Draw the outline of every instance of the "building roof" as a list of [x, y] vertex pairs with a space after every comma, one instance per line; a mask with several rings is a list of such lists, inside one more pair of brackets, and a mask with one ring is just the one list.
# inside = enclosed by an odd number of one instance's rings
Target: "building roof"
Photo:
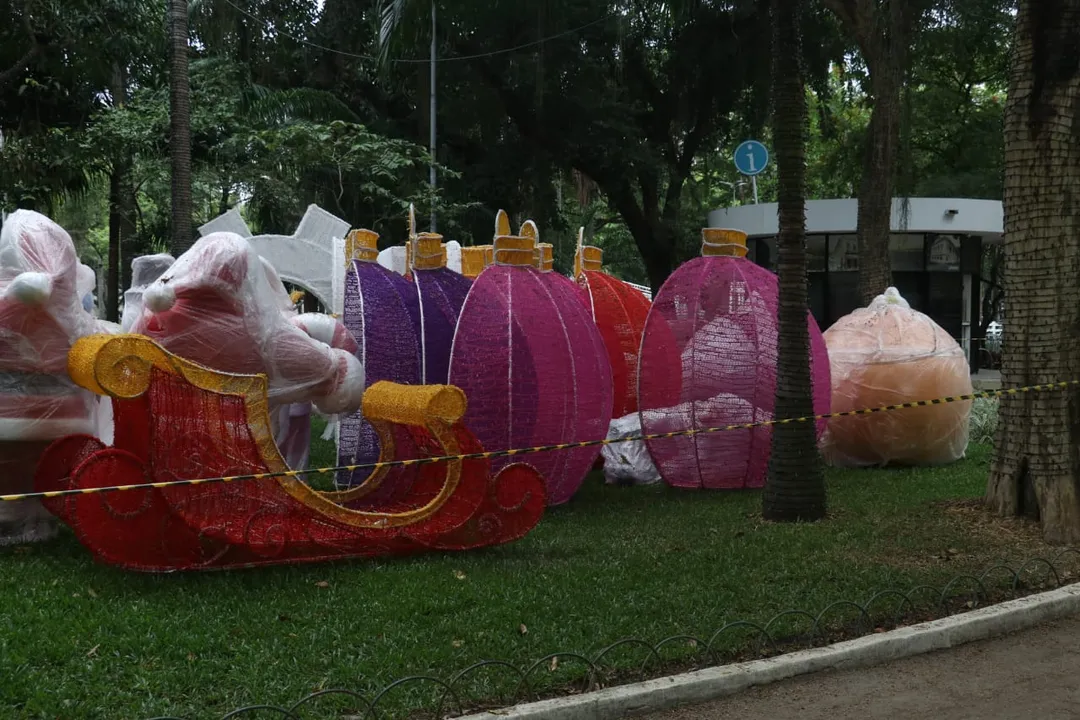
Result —
[[[902, 211], [904, 200], [895, 197], [892, 210], [892, 229], [894, 233], [927, 233], [980, 235], [986, 243], [1000, 242], [1003, 231], [1003, 210], [1001, 201], [954, 198], [907, 198], [906, 223]], [[743, 230], [750, 238], [775, 236], [778, 232], [777, 203], [763, 203], [715, 210], [708, 215], [708, 226]], [[858, 203], [857, 199], [829, 199], [806, 201], [806, 229], [808, 234], [847, 234], [856, 232]]]

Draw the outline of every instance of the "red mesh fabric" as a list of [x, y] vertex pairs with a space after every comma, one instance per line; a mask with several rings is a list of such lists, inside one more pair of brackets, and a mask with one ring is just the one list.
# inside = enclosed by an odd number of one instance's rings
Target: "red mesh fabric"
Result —
[[[776, 276], [751, 262], [733, 257], [700, 257], [685, 264], [673, 273], [655, 298], [645, 328], [639, 367], [639, 410], [645, 435], [763, 421], [773, 417], [776, 381], [778, 284]], [[771, 447], [771, 427], [758, 428], [648, 441], [649, 452], [665, 481], [677, 487], [731, 489], [763, 486]], [[829, 362], [821, 332], [808, 312], [815, 414], [828, 414], [830, 401]], [[818, 435], [824, 430], [825, 421], [817, 424]]]
[[[290, 563], [393, 554], [409, 554], [431, 549], [466, 549], [505, 542], [524, 536], [539, 520], [545, 503], [543, 480], [534, 470], [519, 466], [491, 479], [486, 460], [463, 462], [460, 483], [435, 513], [402, 527], [359, 527], [293, 498], [273, 479], [70, 496], [57, 508], [82, 542], [103, 562], [146, 572]], [[146, 425], [151, 454], [145, 459], [124, 448], [95, 449], [77, 439], [53, 445], [43, 465], [40, 490], [65, 485], [57, 475], [73, 465], [69, 487], [82, 488], [266, 472], [248, 421], [243, 399], [199, 390], [177, 377], [157, 370], [144, 402], [119, 402], [114, 406], [121, 427], [135, 427], [134, 415]], [[406, 497], [399, 498], [395, 511], [422, 506], [442, 488], [447, 465], [422, 466]], [[406, 432], [418, 454], [446, 454], [430, 435], [421, 429]], [[469, 432], [459, 425], [453, 430], [463, 453], [483, 450]], [[117, 440], [142, 438], [120, 433]]]
[[593, 316], [604, 342], [611, 367], [614, 393], [612, 417], [621, 417], [637, 411], [637, 373], [641, 340], [650, 306], [650, 301], [644, 294], [616, 278], [599, 271], [586, 271], [581, 274], [579, 281], [586, 293]]
[[[449, 377], [450, 383], [464, 389], [469, 404], [465, 422], [486, 449], [494, 451], [605, 438], [611, 415], [611, 376], [603, 341], [573, 283], [555, 272], [542, 273], [529, 267], [489, 266], [474, 283], [462, 309], [454, 341]], [[535, 454], [527, 461], [545, 477], [549, 504], [565, 503], [577, 491], [599, 454], [599, 447]], [[512, 463], [512, 457], [494, 460], [496, 471]]]

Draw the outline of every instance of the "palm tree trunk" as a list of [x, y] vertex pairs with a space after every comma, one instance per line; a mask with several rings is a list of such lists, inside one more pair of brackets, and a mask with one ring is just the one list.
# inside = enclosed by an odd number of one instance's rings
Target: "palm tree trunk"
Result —
[[171, 217], [172, 227], [171, 250], [174, 256], [178, 256], [193, 244], [190, 115], [189, 59], [188, 54], [188, 13], [187, 0], [169, 0], [169, 16], [171, 55], [170, 62], [170, 146], [172, 166], [171, 189]]
[[[778, 314], [778, 360], [775, 410], [777, 417], [801, 417], [814, 415], [807, 315], [807, 263], [805, 229], [805, 159], [807, 124], [807, 108], [801, 61], [800, 17], [803, 0], [772, 0], [773, 43], [773, 133], [778, 172], [779, 229], [778, 242], [779, 305]], [[768, 478], [763, 497], [763, 515], [765, 519], [783, 521], [816, 520], [825, 516], [826, 500], [823, 472], [817, 450], [814, 422], [775, 425]]]
[[[1080, 378], [1080, 144], [1075, 140], [1080, 127], [1080, 67], [1076, 64], [1077, 29], [1080, 25], [1080, 0], [1020, 0], [1017, 17], [1005, 123], [1005, 235], [1003, 247], [1005, 312], [1009, 337], [1003, 347], [1002, 382], [1005, 388]], [[1072, 544], [1080, 539], [1080, 390], [1006, 394], [1001, 400], [994, 458], [986, 495], [990, 507], [1003, 516], [1026, 515], [1040, 520], [1047, 541]]]

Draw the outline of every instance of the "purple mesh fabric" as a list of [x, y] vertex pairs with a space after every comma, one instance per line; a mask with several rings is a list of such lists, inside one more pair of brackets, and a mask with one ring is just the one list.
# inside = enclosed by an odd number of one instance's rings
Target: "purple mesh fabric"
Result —
[[414, 269], [413, 274], [423, 320], [421, 340], [424, 366], [423, 384], [447, 384], [451, 350], [458, 318], [473, 281], [447, 268], [431, 270]]
[[[422, 376], [420, 342], [420, 308], [416, 290], [411, 282], [404, 277], [375, 263], [355, 261], [347, 274], [343, 322], [354, 335], [360, 347], [359, 358], [364, 365], [366, 387], [383, 380], [407, 384], [419, 384]], [[339, 464], [362, 464], [378, 461], [379, 443], [375, 431], [363, 417], [361, 411], [341, 419], [339, 439]], [[359, 469], [356, 473], [340, 472], [336, 481], [340, 487], [352, 487], [366, 479], [371, 472]]]
[[[652, 434], [762, 421], [773, 417], [776, 384], [778, 283], [775, 275], [745, 259], [730, 257], [699, 257], [681, 266], [670, 276], [654, 300], [645, 326], [638, 376], [638, 399], [643, 433]], [[764, 484], [771, 447], [771, 428], [766, 427], [649, 441], [648, 449], [665, 482], [677, 487], [723, 489], [760, 487]], [[828, 414], [831, 394], [828, 357], [820, 330], [808, 312], [815, 414]], [[817, 423], [818, 436], [824, 431], [825, 421]]]
[[[449, 381], [465, 390], [469, 405], [464, 423], [488, 450], [492, 451], [604, 438], [611, 414], [611, 375], [603, 343], [588, 311], [571, 282], [554, 273], [542, 273], [532, 268], [493, 266], [484, 270], [469, 292], [460, 315], [451, 358]], [[598, 448], [535, 454], [526, 459], [545, 477], [551, 506], [565, 502], [577, 491], [598, 455]], [[493, 471], [522, 458], [493, 459]]]

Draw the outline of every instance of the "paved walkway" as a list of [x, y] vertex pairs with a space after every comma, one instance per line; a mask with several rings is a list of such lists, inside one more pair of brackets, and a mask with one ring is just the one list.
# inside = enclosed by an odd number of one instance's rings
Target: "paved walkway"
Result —
[[822, 720], [920, 718], [935, 720], [1053, 720], [1080, 717], [1080, 618], [1073, 618], [994, 640], [985, 641], [868, 669], [810, 675], [751, 690], [707, 705], [652, 715], [651, 720]]

